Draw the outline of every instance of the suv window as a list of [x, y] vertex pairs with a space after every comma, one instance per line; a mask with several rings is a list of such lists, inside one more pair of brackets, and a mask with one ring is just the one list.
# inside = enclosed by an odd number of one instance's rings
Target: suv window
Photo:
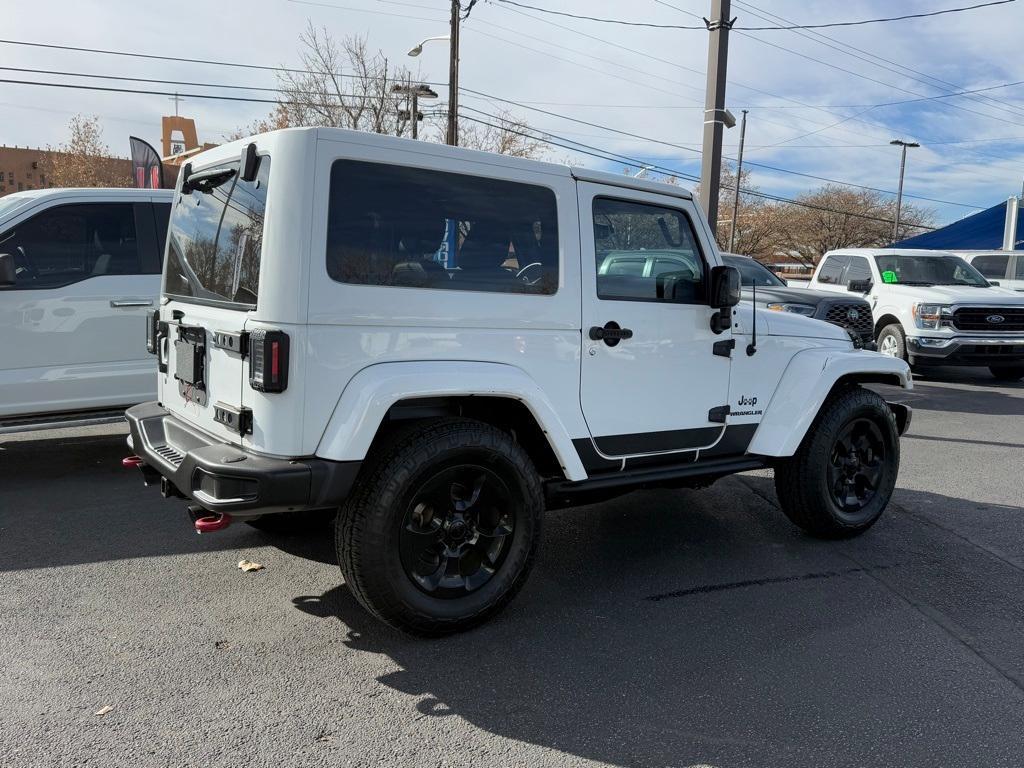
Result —
[[979, 256], [975, 258], [970, 262], [984, 277], [992, 279], [1001, 279], [1005, 278], [1010, 255], [1006, 254], [1003, 255], [993, 254]]
[[202, 179], [186, 194], [178, 194], [172, 210], [169, 225], [167, 255], [165, 266], [164, 292], [170, 295], [204, 301], [227, 302], [252, 307], [257, 303], [264, 216], [271, 161], [268, 155], [259, 159], [257, 178], [250, 182], [237, 178], [237, 162], [224, 165], [223, 172]]
[[819, 272], [817, 280], [819, 283], [832, 284], [838, 284], [844, 269], [849, 260], [849, 256], [841, 255], [828, 256]]
[[448, 172], [339, 159], [332, 164], [329, 204], [326, 264], [330, 278], [349, 284], [550, 295], [557, 291], [559, 271], [559, 248], [556, 199], [552, 190], [541, 186]]
[[1016, 258], [1016, 264], [1015, 279], [1024, 280], [1024, 257], [1017, 255]]
[[860, 256], [851, 256], [843, 281], [847, 286], [850, 282], [857, 281], [871, 281], [872, 279], [870, 264], [867, 258]]
[[137, 235], [134, 206], [130, 203], [95, 203], [56, 206], [43, 211], [15, 227], [0, 238], [0, 251], [14, 256], [17, 279], [14, 289], [46, 289], [60, 287], [92, 277], [107, 275], [139, 274], [151, 272], [141, 264]]
[[[593, 200], [593, 219], [597, 274], [597, 292], [600, 299], [617, 300], [664, 301], [679, 303], [704, 303], [706, 294], [704, 285], [705, 275], [704, 264], [690, 220], [684, 212], [652, 204], [598, 197]], [[642, 262], [644, 267], [642, 271], [636, 266]]]

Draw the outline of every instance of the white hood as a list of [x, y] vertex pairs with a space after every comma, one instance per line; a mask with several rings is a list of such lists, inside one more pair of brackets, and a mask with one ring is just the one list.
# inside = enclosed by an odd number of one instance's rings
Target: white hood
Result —
[[[824, 321], [805, 317], [794, 313], [767, 310], [759, 306], [756, 313], [758, 334], [777, 336], [837, 340], [852, 344], [849, 333], [843, 328]], [[754, 309], [750, 302], [744, 301], [736, 307], [740, 329], [744, 331], [752, 327], [751, 318]]]
[[884, 287], [893, 297], [902, 296], [911, 301], [924, 303], [933, 302], [939, 304], [960, 304], [982, 306], [1024, 306], [1024, 294], [994, 287], [924, 286], [889, 284]]

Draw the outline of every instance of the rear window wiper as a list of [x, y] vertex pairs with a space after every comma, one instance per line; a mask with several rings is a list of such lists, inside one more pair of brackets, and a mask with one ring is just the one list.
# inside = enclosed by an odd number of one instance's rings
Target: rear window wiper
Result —
[[236, 169], [223, 167], [207, 169], [202, 171], [192, 172], [189, 164], [185, 170], [186, 174], [182, 184], [182, 192], [187, 193], [195, 189], [207, 193], [220, 186], [231, 178], [237, 173]]

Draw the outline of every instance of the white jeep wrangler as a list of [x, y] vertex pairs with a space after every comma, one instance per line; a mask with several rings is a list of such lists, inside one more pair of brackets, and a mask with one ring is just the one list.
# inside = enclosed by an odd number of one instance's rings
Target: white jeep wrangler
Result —
[[[859, 386], [866, 381], [912, 387], [906, 362], [857, 349], [847, 330], [786, 313], [758, 312], [740, 302], [740, 274], [722, 263], [704, 217], [686, 190], [632, 178], [339, 129], [288, 129], [210, 149], [183, 169], [170, 223], [161, 302], [149, 325], [148, 346], [158, 355], [160, 400], [129, 409], [131, 464], [168, 496], [187, 497], [197, 531], [215, 530], [237, 520], [277, 526], [337, 513], [336, 544], [343, 577], [358, 600], [383, 621], [419, 634], [439, 634], [465, 628], [494, 615], [521, 588], [536, 554], [544, 509], [602, 499], [636, 488], [700, 486], [731, 473], [773, 466], [781, 506], [793, 522], [817, 537], [843, 537], [863, 532], [879, 518], [893, 491], [910, 410]], [[632, 252], [654, 262], [642, 274], [613, 267]]]

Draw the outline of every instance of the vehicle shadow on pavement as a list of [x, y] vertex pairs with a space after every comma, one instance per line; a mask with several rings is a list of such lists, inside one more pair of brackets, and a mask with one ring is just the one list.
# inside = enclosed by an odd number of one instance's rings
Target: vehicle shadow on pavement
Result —
[[[474, 631], [439, 640], [412, 639], [370, 618], [343, 584], [320, 595], [295, 596], [294, 606], [313, 617], [339, 621], [345, 645], [357, 653], [382, 654], [397, 667], [377, 682], [409, 697], [410, 718], [460, 718], [495, 735], [614, 765], [765, 765], [964, 764], [963, 756], [992, 756], [991, 743], [1014, 750], [1024, 747], [1021, 690], [977, 667], [977, 658], [918, 609], [938, 572], [945, 595], [962, 591], [972, 569], [948, 553], [958, 542], [939, 528], [922, 525], [895, 508], [869, 533], [852, 541], [820, 542], [800, 534], [777, 512], [771, 478], [750, 475], [722, 481], [707, 491], [648, 491], [589, 508], [549, 513], [542, 555], [526, 589], [502, 615]], [[915, 506], [923, 496], [899, 492], [904, 505]], [[1024, 618], [1002, 634], [999, 642], [1020, 630]], [[983, 647], [989, 639], [982, 628], [972, 641]], [[1020, 572], [1007, 589], [1024, 587]]]
[[212, 536], [196, 536], [184, 511], [184, 500], [164, 500], [156, 489], [144, 487], [139, 470], [121, 467], [121, 459], [129, 453], [123, 434], [104, 434], [74, 437], [51, 437], [42, 432], [40, 437], [21, 436], [0, 442], [0, 572], [134, 558], [214, 551], [266, 544], [262, 533], [241, 524]]

